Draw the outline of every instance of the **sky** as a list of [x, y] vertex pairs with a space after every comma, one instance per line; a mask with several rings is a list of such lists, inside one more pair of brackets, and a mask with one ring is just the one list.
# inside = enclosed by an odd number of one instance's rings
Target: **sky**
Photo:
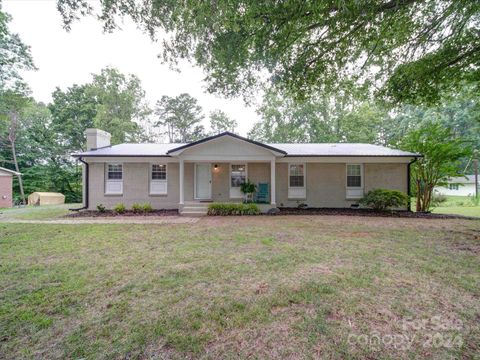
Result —
[[[202, 70], [188, 63], [181, 63], [179, 73], [170, 69], [167, 64], [162, 64], [158, 57], [162, 50], [160, 43], [153, 43], [147, 35], [138, 30], [132, 21], [125, 19], [121, 29], [111, 33], [103, 33], [101, 23], [92, 17], [83, 18], [73, 24], [70, 32], [65, 31], [62, 26], [61, 16], [56, 9], [56, 0], [3, 0], [3, 10], [13, 17], [10, 26], [11, 31], [19, 34], [23, 42], [31, 47], [31, 51], [37, 70], [21, 73], [30, 86], [35, 100], [47, 103], [51, 101], [51, 94], [57, 86], [64, 90], [75, 83], [80, 84], [91, 81], [91, 73], [99, 73], [101, 69], [107, 66], [115, 67], [125, 74], [134, 74], [140, 78], [149, 103], [152, 108], [162, 95], [175, 96], [185, 92], [197, 98], [207, 118], [208, 113], [215, 109], [220, 109], [239, 122], [238, 133], [244, 136], [259, 118], [253, 107], [247, 107], [241, 99], [225, 99], [216, 95], [205, 93], [206, 84], [202, 80], [204, 75]], [[208, 128], [208, 119], [204, 123]]]

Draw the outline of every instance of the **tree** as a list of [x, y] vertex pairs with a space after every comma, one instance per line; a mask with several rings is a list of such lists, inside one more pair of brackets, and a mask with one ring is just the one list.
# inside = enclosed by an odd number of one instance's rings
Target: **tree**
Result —
[[[20, 112], [28, 100], [28, 88], [19, 74], [19, 70], [34, 70], [35, 68], [28, 46], [24, 44], [18, 35], [10, 32], [8, 27], [11, 17], [2, 11], [0, 2], [0, 118], [2, 122], [1, 126], [4, 131], [2, 135], [6, 135], [11, 151], [14, 166], [16, 171], [20, 173], [20, 169], [17, 155], [16, 144], [20, 119]], [[22, 201], [25, 202], [25, 197], [21, 175], [18, 179]]]
[[[30, 99], [25, 96], [21, 93], [13, 90], [4, 90], [0, 92], [0, 117], [3, 123], [4, 135], [8, 141], [8, 146], [9, 144], [13, 165], [16, 172], [20, 172], [20, 168], [17, 153], [17, 141], [19, 130], [21, 126], [21, 113], [29, 101]], [[25, 194], [23, 184], [22, 177], [18, 175], [18, 181], [21, 199], [24, 204], [25, 202]]]
[[112, 136], [111, 140], [113, 144], [136, 140], [143, 137], [142, 130], [138, 123], [144, 122], [146, 118], [150, 115], [151, 111], [145, 101], [145, 93], [141, 86], [140, 80], [134, 75], [125, 76], [116, 69], [112, 68], [106, 68], [101, 70], [101, 74], [94, 74], [92, 83], [88, 84], [86, 92], [87, 96], [91, 96], [92, 102], [96, 104], [95, 108], [96, 112], [94, 120], [94, 126], [104, 130], [110, 132]]
[[227, 114], [221, 110], [216, 109], [210, 113], [210, 124], [211, 130], [213, 135], [228, 131], [234, 133], [236, 128], [238, 125], [237, 120], [229, 118]]
[[50, 111], [52, 116], [52, 131], [59, 134], [61, 143], [65, 146], [66, 151], [74, 152], [85, 148], [86, 141], [85, 130], [95, 126], [94, 122], [97, 114], [97, 102], [91, 94], [89, 90], [89, 85], [76, 85], [76, 84], [64, 91], [58, 88], [52, 93], [52, 103], [47, 106]]
[[186, 93], [183, 93], [176, 97], [162, 96], [161, 100], [156, 102], [155, 113], [159, 118], [155, 125], [165, 127], [169, 142], [176, 143], [184, 143], [194, 141], [204, 137], [204, 127], [200, 123], [203, 119], [202, 109], [195, 98]]
[[449, 128], [437, 123], [428, 122], [423, 124], [418, 128], [409, 132], [404, 138], [401, 143], [401, 147], [406, 150], [424, 155], [411, 165], [412, 177], [414, 181], [417, 199], [416, 200], [416, 211], [426, 212], [430, 209], [432, 197], [432, 193], [435, 186], [445, 184], [448, 177], [459, 176], [459, 164], [461, 159], [469, 154], [471, 150], [462, 138], [455, 138], [453, 131]]
[[[356, 84], [369, 84], [370, 88], [381, 87], [380, 96], [395, 102], [433, 102], [439, 100], [443, 92], [460, 87], [462, 82], [478, 81], [480, 74], [480, 2], [469, 0], [413, 0], [277, 1], [246, 0], [240, 3], [227, 0], [170, 2], [160, 1], [136, 2], [129, 0], [102, 1], [100, 18], [108, 31], [114, 29], [120, 15], [129, 16], [153, 37], [162, 29], [169, 35], [164, 41], [164, 60], [175, 63], [185, 58], [204, 68], [210, 91], [232, 96], [240, 93], [247, 94], [256, 86], [264, 83], [265, 75], [270, 85], [277, 86], [293, 94], [296, 99], [302, 99], [320, 90], [333, 91], [347, 79]], [[88, 1], [56, 0], [67, 27], [80, 15], [93, 12]]]
[[272, 92], [268, 92], [257, 112], [263, 119], [254, 125], [253, 129], [249, 132], [249, 136], [260, 141], [275, 142], [361, 142], [370, 143], [384, 143], [385, 125], [389, 116], [387, 111], [375, 103], [362, 102], [348, 92], [341, 92], [333, 96], [318, 96], [302, 102], [295, 101], [287, 96]]
[[30, 52], [30, 48], [22, 42], [18, 34], [11, 33], [8, 28], [8, 24], [11, 20], [11, 16], [2, 11], [0, 2], [0, 91], [11, 90], [15, 89], [19, 87], [19, 83], [24, 83], [19, 73], [20, 70], [34, 70], [35, 68]]

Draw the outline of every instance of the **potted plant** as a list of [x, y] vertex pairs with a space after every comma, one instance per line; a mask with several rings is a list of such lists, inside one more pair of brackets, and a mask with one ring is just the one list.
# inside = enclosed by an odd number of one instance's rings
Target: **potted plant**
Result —
[[241, 191], [244, 195], [244, 200], [246, 203], [251, 202], [253, 202], [253, 195], [256, 190], [256, 185], [248, 180], [247, 181], [241, 184]]

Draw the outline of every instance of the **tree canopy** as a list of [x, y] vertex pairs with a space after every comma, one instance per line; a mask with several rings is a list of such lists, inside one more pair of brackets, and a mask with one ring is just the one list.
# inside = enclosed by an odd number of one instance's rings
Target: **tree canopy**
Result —
[[471, 148], [467, 146], [462, 138], [455, 137], [451, 129], [440, 124], [431, 122], [426, 122], [416, 129], [409, 132], [402, 140], [400, 144], [403, 149], [424, 155], [411, 165], [411, 167], [417, 196], [416, 210], [424, 212], [429, 210], [432, 202], [432, 195], [434, 187], [438, 185], [445, 185], [448, 177], [458, 176], [459, 172], [459, 163], [462, 158], [471, 154]]
[[35, 69], [29, 46], [23, 43], [18, 34], [13, 33], [8, 29], [8, 24], [11, 20], [10, 15], [2, 11], [2, 5], [0, 1], [0, 92], [9, 89], [19, 89], [24, 90], [25, 86], [19, 72], [21, 70], [31, 70]]
[[[366, 85], [384, 99], [397, 103], [431, 103], [439, 100], [442, 93], [459, 87], [461, 82], [480, 81], [480, 2], [469, 0], [422, 0], [268, 1], [247, 0], [242, 2], [221, 0], [215, 1], [151, 1], [111, 0], [101, 2], [100, 19], [108, 30], [115, 29], [119, 16], [129, 16], [153, 37], [161, 30], [165, 31], [163, 59], [174, 63], [182, 59], [191, 60], [205, 70], [209, 90], [227, 95], [249, 94], [252, 87], [267, 83], [291, 93], [298, 100], [320, 91], [324, 93], [334, 90], [348, 80], [356, 85]], [[56, 0], [67, 27], [79, 16], [93, 11], [88, 1]]]
[[210, 113], [209, 118], [210, 122], [211, 134], [213, 135], [228, 131], [234, 133], [238, 124], [236, 120], [230, 118], [223, 110], [216, 109]]
[[204, 126], [200, 124], [204, 117], [201, 106], [198, 104], [197, 99], [186, 93], [183, 93], [175, 97], [172, 97], [164, 95], [157, 103], [155, 109], [155, 113], [158, 117], [156, 125], [164, 128], [170, 142], [175, 143], [184, 143], [197, 140], [205, 135], [205, 131]]

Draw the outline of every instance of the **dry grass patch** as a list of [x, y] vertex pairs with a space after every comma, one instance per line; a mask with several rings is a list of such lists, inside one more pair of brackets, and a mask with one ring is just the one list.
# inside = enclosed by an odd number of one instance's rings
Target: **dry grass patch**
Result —
[[[353, 358], [472, 357], [479, 353], [480, 281], [478, 253], [480, 221], [298, 216], [258, 217], [206, 218], [195, 224], [179, 225], [40, 225], [0, 224], [0, 353], [6, 358], [255, 358]], [[403, 329], [411, 321], [435, 318], [461, 320], [460, 330]], [[409, 348], [399, 348], [389, 344], [364, 343], [363, 338], [390, 334], [415, 337]], [[447, 337], [461, 336], [462, 344], [453, 346], [424, 346], [432, 332]]]

